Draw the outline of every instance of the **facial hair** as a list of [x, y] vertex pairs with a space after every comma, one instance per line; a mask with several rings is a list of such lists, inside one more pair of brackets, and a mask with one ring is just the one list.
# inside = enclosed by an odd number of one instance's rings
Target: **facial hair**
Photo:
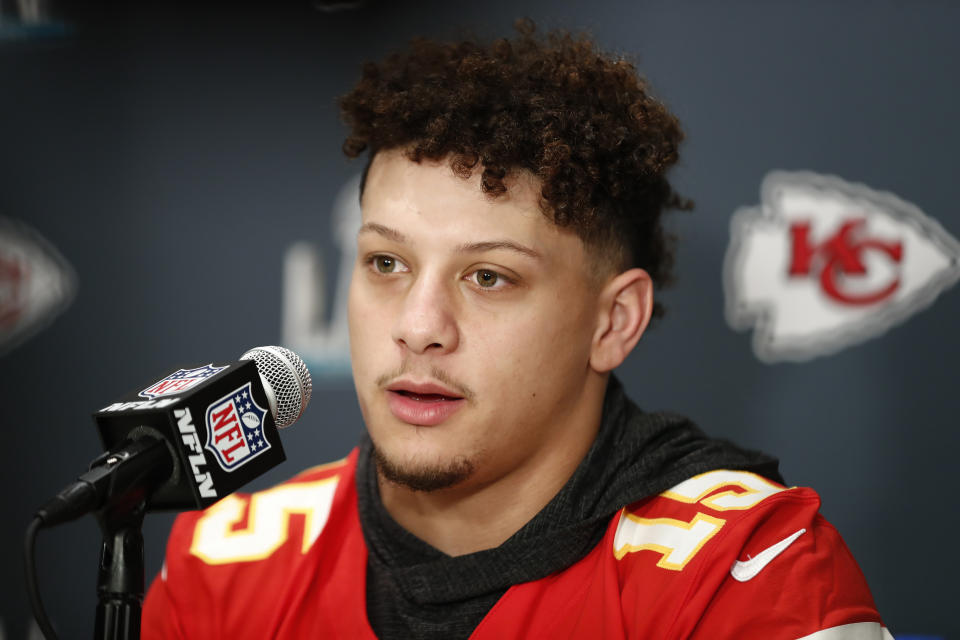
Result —
[[428, 466], [406, 467], [388, 459], [374, 444], [372, 454], [380, 475], [386, 480], [396, 485], [420, 492], [430, 492], [453, 487], [469, 478], [474, 473], [474, 462], [463, 456], [457, 456], [445, 466]]

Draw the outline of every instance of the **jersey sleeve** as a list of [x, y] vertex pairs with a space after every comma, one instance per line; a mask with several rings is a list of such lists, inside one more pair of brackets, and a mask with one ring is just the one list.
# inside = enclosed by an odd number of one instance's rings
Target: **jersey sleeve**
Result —
[[[338, 558], [336, 542], [353, 521], [341, 516], [348, 511], [333, 505], [350, 505], [353, 485], [340, 479], [352, 479], [352, 462], [341, 461], [309, 470], [284, 483], [253, 494], [231, 494], [204, 510], [183, 513], [176, 519], [168, 539], [163, 568], [152, 583], [144, 602], [140, 636], [145, 640], [189, 640], [248, 637], [275, 637], [283, 635], [293, 621], [310, 620], [318, 608], [309, 602], [308, 592], [320, 582], [326, 584], [327, 567]], [[313, 614], [294, 615], [297, 606]]]
[[877, 611], [866, 581], [849, 550], [834, 527], [817, 513], [808, 522], [798, 522], [788, 526], [775, 521], [761, 526], [743, 547], [707, 606], [692, 636], [696, 639], [758, 637], [774, 639], [845, 640], [892, 640]]
[[192, 512], [178, 517], [170, 534], [163, 567], [151, 584], [144, 602], [141, 625], [141, 639], [146, 640], [182, 640], [186, 638], [181, 622], [181, 613], [176, 605], [179, 597], [195, 602], [198, 609], [204, 606], [204, 592], [196, 588], [199, 581], [184, 580], [180, 583], [169, 584], [168, 562], [182, 565], [189, 550], [189, 542], [185, 540], [185, 536], [191, 535], [198, 516]]
[[181, 631], [177, 614], [174, 609], [167, 590], [167, 586], [163, 580], [161, 572], [152, 583], [145, 600], [141, 628], [141, 637], [145, 640], [162, 638], [171, 640], [175, 639], [182, 640], [184, 637]]
[[626, 636], [633, 638], [658, 637], [703, 639], [732, 638], [762, 638], [772, 640], [890, 640], [861, 571], [835, 528], [819, 514], [820, 497], [808, 488], [786, 488], [754, 474], [721, 469], [696, 476], [655, 497], [626, 508], [620, 516], [614, 540], [614, 555], [618, 559]]

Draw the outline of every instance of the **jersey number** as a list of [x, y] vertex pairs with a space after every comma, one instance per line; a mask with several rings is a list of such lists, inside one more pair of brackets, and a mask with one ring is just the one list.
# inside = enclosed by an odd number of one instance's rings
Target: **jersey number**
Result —
[[[623, 510], [614, 539], [614, 555], [618, 560], [628, 553], [646, 549], [658, 552], [661, 556], [656, 566], [677, 571], [681, 570], [720, 529], [727, 521], [699, 512], [690, 522], [668, 518], [641, 518]], [[740, 510], [751, 508], [769, 496], [785, 490], [752, 473], [724, 470], [718, 470], [699, 475], [689, 479], [660, 495], [666, 498], [689, 504], [699, 503], [715, 511]], [[717, 492], [721, 487], [736, 486], [740, 491], [729, 490]]]
[[[268, 557], [288, 540], [290, 516], [301, 513], [305, 518], [301, 551], [305, 554], [322, 531], [328, 519], [338, 480], [335, 476], [318, 481], [283, 485], [246, 497], [228, 496], [207, 509], [196, 525], [190, 553], [208, 564], [215, 565], [258, 560]], [[236, 528], [247, 513], [247, 526]]]

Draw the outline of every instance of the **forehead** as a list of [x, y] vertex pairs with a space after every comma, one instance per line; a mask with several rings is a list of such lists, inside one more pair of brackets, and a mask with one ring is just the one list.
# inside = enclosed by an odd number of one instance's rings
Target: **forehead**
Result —
[[481, 170], [475, 170], [472, 176], [466, 179], [455, 175], [448, 160], [412, 162], [399, 150], [379, 152], [370, 166], [361, 203], [364, 223], [388, 226], [404, 233], [422, 231], [437, 239], [449, 235], [475, 240], [477, 236], [507, 236], [538, 251], [547, 250], [553, 244], [580, 244], [579, 238], [553, 224], [540, 209], [540, 181], [531, 174], [520, 171], [506, 179], [507, 192], [494, 197], [484, 193], [480, 186]]

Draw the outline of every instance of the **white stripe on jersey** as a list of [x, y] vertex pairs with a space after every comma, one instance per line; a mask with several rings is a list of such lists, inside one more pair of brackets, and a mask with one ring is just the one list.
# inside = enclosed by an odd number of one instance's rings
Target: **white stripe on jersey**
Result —
[[877, 622], [862, 622], [838, 626], [819, 631], [796, 640], [895, 640], [887, 629]]

